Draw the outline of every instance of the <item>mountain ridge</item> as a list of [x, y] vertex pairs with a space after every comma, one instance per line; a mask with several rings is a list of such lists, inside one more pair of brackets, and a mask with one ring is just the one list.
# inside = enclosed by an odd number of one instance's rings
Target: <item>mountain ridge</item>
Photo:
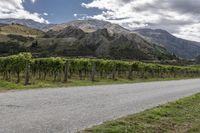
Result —
[[[72, 51], [72, 49], [70, 50], [70, 46], [76, 46], [78, 50], [82, 52], [83, 55], [86, 55], [85, 51], [82, 51], [78, 48], [82, 48], [86, 49], [86, 51], [91, 51], [87, 53], [94, 53], [91, 55], [94, 55], [98, 57], [107, 57], [120, 59], [153, 59], [162, 58], [161, 56], [168, 58], [169, 57], [170, 59], [170, 56], [165, 50], [147, 42], [142, 38], [133, 33], [133, 34], [126, 35], [118, 33], [111, 33], [106, 29], [99, 29], [93, 32], [85, 32], [77, 27], [71, 26], [69, 26], [61, 30], [56, 31], [50, 30], [50, 31], [46, 33], [45, 37], [49, 39], [52, 38], [56, 39], [65, 40], [64, 45], [62, 41], [58, 45], [62, 46], [65, 45], [65, 48], [61, 49], [60, 50], [66, 54], [68, 53], [66, 51]], [[67, 42], [67, 40], [71, 40], [71, 43]], [[156, 55], [156, 52], [160, 54], [161, 55]], [[67, 46], [67, 43], [71, 44]], [[154, 48], [156, 47], [157, 49]]]
[[[0, 32], [0, 54], [14, 54], [20, 52], [30, 52], [39, 57], [52, 56], [73, 56], [105, 58], [118, 59], [148, 60], [162, 60], [166, 59], [169, 60], [174, 59], [164, 48], [156, 46], [156, 45], [149, 43], [145, 40], [139, 36], [133, 33], [131, 34], [112, 33], [107, 29], [99, 29], [93, 32], [85, 32], [81, 29], [76, 27], [70, 26], [58, 31], [51, 30], [45, 33], [41, 31], [30, 28], [17, 24], [9, 24], [7, 25], [3, 25], [3, 30], [4, 32]], [[6, 30], [7, 34], [4, 34], [5, 32]], [[35, 34], [40, 33], [42, 34]]]
[[99, 29], [108, 29], [109, 32], [114, 33], [125, 33], [132, 32], [127, 29], [126, 29], [119, 25], [115, 24], [105, 21], [98, 20], [94, 19], [89, 19], [85, 20], [76, 20], [65, 23], [55, 25], [50, 27], [44, 28], [45, 31], [51, 30], [58, 31], [63, 29], [69, 26], [71, 26], [81, 29], [85, 32], [93, 32]]
[[11, 18], [7, 19], [0, 19], [0, 23], [3, 24], [19, 24], [32, 28], [37, 29], [41, 29], [45, 28], [49, 26], [53, 26], [51, 24], [41, 23], [35, 21], [30, 19], [18, 19]]
[[[107, 38], [102, 38], [102, 40], [98, 43], [108, 42], [110, 38], [108, 37], [112, 37], [117, 35], [120, 36], [119, 42], [115, 41], [116, 45], [120, 42], [120, 46], [122, 46], [128, 43], [133, 43], [130, 45], [137, 46], [139, 50], [140, 49], [144, 48], [138, 45], [136, 45], [141, 43], [142, 42], [146, 44], [150, 44], [155, 47], [159, 49], [166, 49], [170, 54], [175, 55], [180, 58], [189, 59], [194, 59], [198, 56], [200, 55], [200, 46], [198, 42], [190, 41], [178, 38], [166, 31], [161, 29], [151, 30], [153, 29], [140, 29], [132, 31], [129, 30], [122, 27], [122, 26], [105, 21], [91, 19], [85, 20], [77, 20], [61, 24], [51, 25], [46, 24], [42, 24], [38, 26], [38, 22], [34, 23], [33, 20], [26, 20], [18, 19], [20, 20], [12, 19], [8, 20], [10, 21], [6, 21], [6, 23], [10, 24], [17, 23], [19, 20], [21, 25], [24, 25], [31, 28], [36, 27], [33, 29], [38, 29], [45, 31], [45, 35], [44, 35], [43, 39], [50, 40], [50, 38], [56, 38], [58, 42], [62, 43], [62, 41], [58, 41], [60, 37], [60, 40], [68, 40], [67, 43], [71, 44], [73, 43], [74, 39], [74, 36], [77, 36], [79, 40], [80, 39], [84, 38], [85, 36], [89, 36], [88, 34], [90, 34], [90, 39], [93, 40], [91, 35], [95, 36], [96, 34], [100, 36], [100, 38], [101, 38], [103, 34], [107, 36]], [[124, 39], [124, 42], [120, 41]], [[72, 41], [72, 42], [69, 42], [69, 40]], [[1, 20], [0, 18], [0, 22], [1, 24]], [[29, 23], [29, 22], [33, 22], [33, 23]], [[146, 46], [150, 46], [150, 45], [146, 45]], [[100, 32], [102, 33], [97, 33]]]
[[178, 57], [183, 58], [189, 59], [193, 59], [200, 55], [200, 42], [191, 41], [184, 39], [179, 38], [174, 36], [168, 32], [164, 30], [160, 29], [136, 29], [138, 30], [134, 30], [134, 32], [139, 34], [140, 35], [144, 38], [153, 43], [155, 43], [164, 47], [174, 54], [176, 54]]

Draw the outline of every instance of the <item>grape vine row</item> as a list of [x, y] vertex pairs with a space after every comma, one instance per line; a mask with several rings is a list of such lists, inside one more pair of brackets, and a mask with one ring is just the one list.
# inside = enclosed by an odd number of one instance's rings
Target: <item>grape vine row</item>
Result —
[[109, 60], [99, 59], [77, 58], [63, 58], [59, 57], [43, 58], [33, 58], [30, 53], [19, 53], [21, 54], [4, 57], [0, 57], [0, 77], [4, 80], [18, 83], [23, 80], [25, 85], [29, 84], [35, 80], [50, 80], [58, 82], [66, 82], [71, 79], [81, 79], [79, 80], [89, 79], [92, 81], [103, 79], [109, 79], [116, 80], [119, 78], [126, 78], [131, 80], [137, 78], [164, 78], [187, 77], [200, 77], [200, 68], [196, 67], [192, 67], [176, 66], [156, 64], [146, 63], [141, 62], [137, 61], [129, 61]]

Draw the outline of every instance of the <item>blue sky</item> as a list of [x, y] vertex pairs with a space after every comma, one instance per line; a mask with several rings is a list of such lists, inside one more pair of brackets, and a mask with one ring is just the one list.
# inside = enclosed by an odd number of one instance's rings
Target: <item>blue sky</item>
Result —
[[29, 11], [32, 12], [36, 12], [40, 14], [47, 13], [48, 13], [48, 16], [44, 16], [42, 17], [46, 19], [51, 23], [60, 23], [70, 21], [76, 19], [78, 18], [73, 16], [75, 15], [73, 14], [80, 14], [79, 17], [81, 17], [81, 15], [85, 15], [92, 16], [92, 15], [100, 13], [101, 11], [95, 8], [91, 9], [88, 9], [81, 6], [81, 3], [89, 3], [93, 0], [39, 0], [34, 3], [34, 4], [30, 1], [26, 1], [24, 4], [24, 8]]

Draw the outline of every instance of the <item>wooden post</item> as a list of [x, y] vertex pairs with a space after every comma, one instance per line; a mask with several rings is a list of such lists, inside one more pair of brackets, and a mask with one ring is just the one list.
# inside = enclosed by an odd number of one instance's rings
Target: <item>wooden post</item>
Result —
[[133, 72], [132, 68], [130, 68], [128, 74], [128, 79], [131, 80], [132, 80]]
[[116, 80], [116, 66], [115, 66], [112, 71], [112, 79], [115, 80]]
[[93, 61], [92, 65], [91, 76], [91, 81], [94, 82], [95, 80], [96, 67], [96, 65]]
[[80, 80], [83, 80], [82, 70], [79, 70], [79, 76]]
[[16, 81], [17, 84], [20, 83], [20, 72], [17, 72], [17, 83]]
[[27, 60], [26, 62], [25, 71], [25, 85], [29, 85], [30, 83], [29, 84], [30, 76], [30, 64]]
[[67, 60], [65, 63], [64, 76], [64, 81], [62, 82], [67, 82], [68, 80], [68, 76], [69, 66], [69, 62]]

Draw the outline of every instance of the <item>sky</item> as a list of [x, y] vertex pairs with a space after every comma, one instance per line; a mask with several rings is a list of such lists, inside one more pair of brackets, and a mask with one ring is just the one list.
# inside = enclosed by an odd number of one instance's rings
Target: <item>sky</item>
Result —
[[184, 38], [189, 40], [200, 41], [200, 0], [0, 0], [0, 18], [11, 18], [28, 19], [32, 19], [38, 22], [47, 23], [60, 23], [67, 22], [72, 20], [81, 19], [90, 19], [88, 18], [103, 20], [118, 24], [126, 28], [131, 29], [143, 28], [162, 29], [166, 30], [178, 37]]

